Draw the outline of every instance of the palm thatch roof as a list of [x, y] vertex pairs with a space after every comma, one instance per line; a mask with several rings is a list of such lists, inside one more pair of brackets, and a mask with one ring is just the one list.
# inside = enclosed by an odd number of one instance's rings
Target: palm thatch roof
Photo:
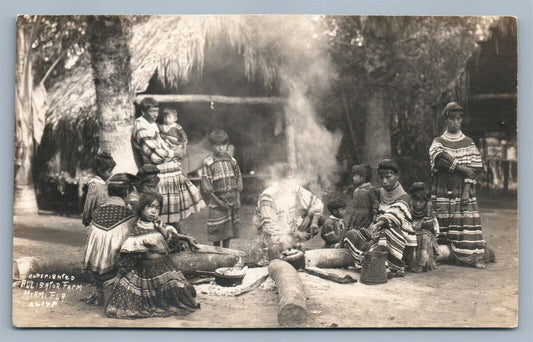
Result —
[[[320, 23], [315, 16], [296, 16], [219, 15], [215, 16], [136, 16], [133, 21], [132, 38], [130, 45], [132, 78], [131, 91], [135, 94], [145, 92], [151, 80], [155, 79], [168, 91], [176, 90], [190, 82], [193, 77], [201, 80], [207, 50], [222, 45], [235, 50], [237, 56], [241, 56], [242, 74], [246, 80], [262, 85], [265, 89], [270, 90], [280, 84], [279, 79], [290, 70], [296, 73], [307, 67], [301, 60], [307, 60], [313, 63], [313, 39], [317, 40], [317, 35], [313, 36], [313, 26], [318, 27]], [[67, 144], [79, 144], [81, 155], [86, 148], [91, 150], [86, 153], [92, 153], [93, 147], [88, 147], [83, 135], [71, 136], [77, 131], [82, 131], [87, 124], [93, 129], [97, 125], [96, 110], [96, 97], [89, 52], [85, 51], [70, 70], [56, 78], [56, 82], [48, 90], [49, 108], [46, 118], [48, 133], [56, 136], [62, 141], [57, 143], [60, 150]], [[68, 158], [75, 158], [69, 148]], [[63, 132], [69, 129], [69, 124], [74, 133]], [[287, 39], [288, 31], [294, 34]], [[292, 52], [293, 45], [298, 47]]]

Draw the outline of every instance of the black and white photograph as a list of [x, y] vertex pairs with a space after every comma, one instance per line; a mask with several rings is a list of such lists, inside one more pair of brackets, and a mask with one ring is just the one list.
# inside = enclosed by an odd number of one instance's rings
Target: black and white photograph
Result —
[[519, 280], [517, 90], [517, 17], [501, 16], [289, 15], [276, 14], [216, 15], [49, 15], [19, 14], [16, 19], [12, 322], [17, 328], [202, 328], [231, 329], [329, 328], [515, 328], [518, 324]]

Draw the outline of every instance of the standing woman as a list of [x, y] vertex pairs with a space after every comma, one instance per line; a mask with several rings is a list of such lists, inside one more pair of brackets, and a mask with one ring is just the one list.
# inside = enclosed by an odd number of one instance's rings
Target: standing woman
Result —
[[179, 158], [175, 154], [174, 150], [161, 138], [158, 126], [155, 122], [159, 114], [159, 109], [158, 104], [153, 98], [144, 98], [141, 103], [141, 107], [143, 115], [135, 120], [132, 132], [132, 145], [135, 159], [138, 167], [140, 167], [144, 164], [154, 164], [160, 171], [158, 175], [160, 180], [157, 189], [159, 193], [163, 196], [163, 203], [160, 217], [163, 222], [174, 225], [178, 231], [180, 231], [178, 222], [199, 211], [205, 206], [199, 191], [183, 173]]
[[464, 135], [461, 130], [464, 113], [464, 109], [455, 102], [451, 102], [443, 109], [443, 117], [446, 127], [445, 133], [434, 139], [429, 151], [433, 176], [432, 193], [431, 199], [440, 227], [439, 243], [448, 245], [454, 258], [466, 264], [482, 269], [486, 267], [482, 259], [484, 253], [485, 243], [482, 234], [481, 223], [476, 196], [476, 173], [482, 169], [482, 163], [481, 156], [472, 139]]

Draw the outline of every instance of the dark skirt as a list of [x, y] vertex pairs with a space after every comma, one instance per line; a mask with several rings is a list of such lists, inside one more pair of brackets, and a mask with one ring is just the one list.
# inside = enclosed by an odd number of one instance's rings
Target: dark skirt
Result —
[[132, 318], [163, 317], [180, 314], [186, 314], [192, 312], [197, 306], [195, 299], [196, 295], [195, 289], [185, 278], [182, 273], [176, 270], [176, 266], [168, 256], [155, 259], [139, 259], [133, 268], [124, 273], [113, 289], [112, 295], [106, 307], [106, 316], [116, 318]]

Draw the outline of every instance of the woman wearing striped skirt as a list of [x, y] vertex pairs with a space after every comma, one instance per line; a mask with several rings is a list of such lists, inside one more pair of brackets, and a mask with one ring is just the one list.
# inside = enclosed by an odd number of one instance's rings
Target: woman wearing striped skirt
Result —
[[200, 193], [196, 186], [183, 174], [179, 158], [175, 154], [174, 150], [168, 146], [166, 142], [161, 138], [158, 126], [155, 122], [159, 114], [159, 108], [157, 102], [151, 98], [144, 98], [141, 104], [143, 115], [135, 120], [131, 139], [135, 160], [139, 168], [144, 164], [154, 164], [159, 170], [159, 175], [160, 180], [157, 191], [163, 196], [163, 204], [161, 214], [161, 220], [165, 223], [174, 224], [179, 231], [178, 222], [199, 211], [205, 207], [205, 204], [201, 197]]
[[435, 138], [429, 150], [430, 159], [433, 173], [432, 196], [432, 202], [440, 228], [439, 243], [448, 245], [455, 259], [469, 265], [479, 268], [486, 268], [482, 260], [485, 246], [476, 196], [476, 172], [482, 169], [482, 162], [480, 154], [473, 141], [462, 133], [461, 128], [464, 113], [463, 108], [454, 102], [450, 102], [443, 111], [443, 117], [447, 128], [443, 135]]

